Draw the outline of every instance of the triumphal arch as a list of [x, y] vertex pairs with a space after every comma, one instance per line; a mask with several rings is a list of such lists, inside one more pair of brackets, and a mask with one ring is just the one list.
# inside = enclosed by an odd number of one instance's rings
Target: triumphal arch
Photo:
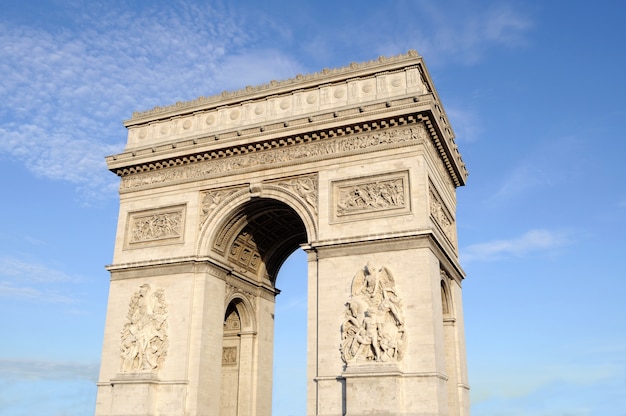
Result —
[[111, 280], [96, 411], [96, 416], [271, 416], [272, 388], [273, 342], [273, 325], [277, 272], [286, 258], [300, 246], [308, 255], [307, 414], [320, 416], [403, 415], [469, 415], [461, 288], [464, 275], [459, 263], [456, 224], [456, 188], [465, 184], [467, 173], [447, 117], [422, 58], [412, 51], [402, 55], [320, 72], [137, 113], [125, 123], [129, 138], [124, 152], [107, 158], [108, 168], [121, 178], [119, 219], [113, 262], [109, 267]]

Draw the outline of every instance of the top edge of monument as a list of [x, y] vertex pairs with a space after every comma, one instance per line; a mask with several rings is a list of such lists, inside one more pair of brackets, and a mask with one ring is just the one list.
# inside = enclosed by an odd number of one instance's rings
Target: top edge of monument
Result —
[[414, 61], [416, 64], [421, 61], [421, 57], [416, 50], [410, 50], [406, 53], [389, 57], [381, 56], [376, 59], [359, 63], [353, 62], [346, 66], [331, 69], [325, 68], [320, 71], [308, 74], [299, 74], [292, 78], [279, 81], [275, 80], [256, 86], [247, 86], [239, 90], [227, 91], [211, 96], [202, 96], [194, 100], [176, 103], [168, 106], [158, 106], [146, 111], [134, 112], [131, 118], [123, 122], [126, 127], [187, 113], [204, 110], [214, 107], [225, 106], [234, 103], [305, 87], [325, 81], [332, 81], [342, 78], [358, 77], [362, 74], [393, 69], [404, 65], [408, 62]]

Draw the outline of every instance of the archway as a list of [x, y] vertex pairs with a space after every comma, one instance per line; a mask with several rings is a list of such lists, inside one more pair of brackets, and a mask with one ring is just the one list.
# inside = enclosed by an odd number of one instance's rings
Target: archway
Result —
[[[275, 301], [273, 297], [279, 293], [276, 284], [279, 270], [286, 258], [307, 241], [307, 232], [304, 224], [294, 209], [283, 202], [270, 198], [254, 198], [231, 209], [231, 213], [218, 222], [211, 245], [215, 255], [229, 267], [231, 275], [227, 288], [222, 355], [220, 416], [235, 416], [243, 414], [254, 414], [254, 410], [271, 408], [273, 377]], [[249, 324], [247, 330], [240, 324], [242, 314], [247, 315]], [[255, 318], [256, 325], [252, 325], [250, 317]]]

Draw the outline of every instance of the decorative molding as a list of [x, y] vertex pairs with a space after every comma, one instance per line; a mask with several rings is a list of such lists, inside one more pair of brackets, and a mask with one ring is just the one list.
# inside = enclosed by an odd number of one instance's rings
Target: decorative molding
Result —
[[267, 182], [281, 187], [289, 191], [311, 208], [312, 212], [316, 215], [318, 214], [318, 174], [310, 174], [312, 175], [307, 175], [289, 178], [280, 179], [275, 181]]
[[146, 244], [159, 243], [183, 242], [184, 228], [186, 205], [175, 206], [129, 213], [127, 222], [126, 243], [126, 248], [132, 248], [135, 246], [142, 246]]
[[121, 373], [138, 372], [157, 372], [162, 366], [168, 351], [168, 325], [167, 320], [168, 316], [167, 303], [165, 299], [164, 289], [157, 289], [153, 291], [150, 285], [146, 283], [140, 286], [139, 290], [134, 293], [129, 304], [126, 322], [121, 332], [121, 344], [120, 348], [121, 368]]
[[430, 133], [432, 139], [424, 141], [424, 142], [428, 151], [435, 163], [435, 168], [439, 174], [443, 181], [450, 191], [454, 192], [457, 185], [453, 181], [450, 172], [444, 163], [441, 159], [442, 152], [439, 148], [435, 146], [435, 140], [436, 133], [432, 127]]
[[406, 345], [407, 337], [405, 332], [401, 301], [397, 295], [393, 276], [386, 267], [373, 267], [369, 263], [358, 271], [353, 280], [351, 288], [351, 295], [346, 304], [345, 319], [341, 328], [342, 337], [341, 348], [342, 359], [348, 366], [352, 363], [394, 362], [402, 360]]
[[359, 134], [353, 134], [333, 139], [325, 134], [320, 135], [314, 134], [308, 137], [299, 137], [299, 143], [294, 140], [279, 140], [273, 141], [268, 150], [260, 150], [266, 148], [261, 144], [247, 148], [241, 151], [223, 150], [206, 155], [209, 160], [152, 171], [150, 167], [146, 167], [147, 172], [129, 174], [144, 169], [140, 167], [136, 167], [131, 170], [125, 169], [117, 174], [123, 175], [119, 191], [177, 182], [200, 180], [224, 173], [247, 169], [262, 168], [295, 161], [299, 163], [320, 158], [335, 157], [340, 154], [356, 153], [374, 148], [384, 148], [427, 141], [428, 133], [424, 124], [420, 122], [414, 125]]

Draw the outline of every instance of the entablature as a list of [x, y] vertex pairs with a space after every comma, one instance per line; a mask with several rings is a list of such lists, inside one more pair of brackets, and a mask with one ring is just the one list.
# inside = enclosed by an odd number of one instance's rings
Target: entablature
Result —
[[[464, 186], [467, 173], [447, 118], [421, 58], [414, 51], [394, 58], [384, 58], [364, 64], [355, 64], [335, 70], [326, 70], [319, 73], [229, 93], [135, 114], [133, 118], [125, 123], [129, 130], [128, 144], [125, 152], [107, 157], [108, 168], [120, 177], [206, 161], [329, 139], [335, 137], [423, 122], [455, 186]], [[324, 88], [330, 88], [328, 106], [324, 107], [320, 103]], [[337, 83], [355, 82], [353, 92], [339, 88]], [[311, 88], [316, 88], [316, 95], [312, 95]], [[210, 129], [207, 123], [216, 125]], [[291, 101], [284, 100], [288, 94]], [[292, 108], [300, 105], [299, 111]]]

